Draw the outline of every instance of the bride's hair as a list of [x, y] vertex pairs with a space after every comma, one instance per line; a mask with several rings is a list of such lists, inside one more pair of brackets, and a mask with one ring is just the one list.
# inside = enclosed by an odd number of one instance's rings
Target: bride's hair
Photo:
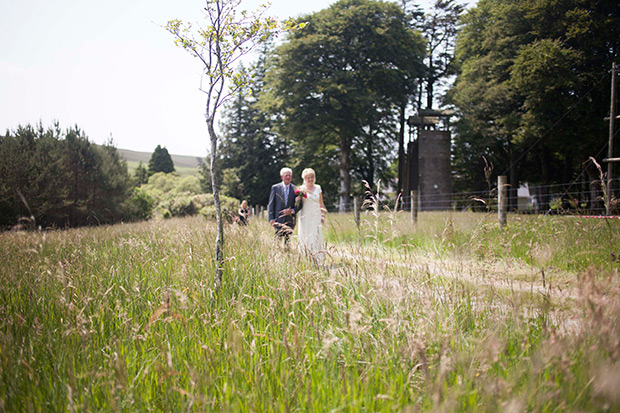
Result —
[[302, 179], [305, 179], [306, 176], [310, 174], [315, 175], [316, 178], [316, 176], [315, 171], [311, 168], [307, 168], [303, 170], [301, 175]]

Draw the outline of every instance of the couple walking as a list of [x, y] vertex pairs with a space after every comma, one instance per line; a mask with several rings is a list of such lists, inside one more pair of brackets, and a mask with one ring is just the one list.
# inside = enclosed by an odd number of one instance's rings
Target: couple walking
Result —
[[302, 177], [304, 184], [298, 187], [292, 184], [292, 169], [283, 167], [280, 172], [281, 182], [272, 186], [270, 194], [268, 207], [269, 221], [276, 230], [276, 235], [283, 238], [286, 245], [295, 226], [297, 215], [299, 219], [298, 232], [298, 250], [303, 253], [308, 254], [318, 261], [322, 261], [323, 242], [322, 235], [322, 226], [325, 220], [326, 209], [323, 200], [321, 187], [315, 183], [316, 177], [315, 170], [308, 168], [303, 170]]

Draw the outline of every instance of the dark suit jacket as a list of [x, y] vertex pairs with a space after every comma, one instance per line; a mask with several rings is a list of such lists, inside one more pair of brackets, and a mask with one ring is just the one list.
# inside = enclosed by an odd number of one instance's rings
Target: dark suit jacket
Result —
[[[275, 220], [278, 223], [285, 224], [293, 228], [295, 225], [295, 217], [296, 211], [294, 207], [295, 201], [295, 192], [296, 186], [291, 183], [289, 189], [288, 199], [284, 200], [284, 184], [281, 182], [277, 184], [274, 184], [271, 188], [269, 199], [268, 210], [269, 221]], [[281, 211], [288, 208], [294, 208], [294, 215], [281, 215]]]

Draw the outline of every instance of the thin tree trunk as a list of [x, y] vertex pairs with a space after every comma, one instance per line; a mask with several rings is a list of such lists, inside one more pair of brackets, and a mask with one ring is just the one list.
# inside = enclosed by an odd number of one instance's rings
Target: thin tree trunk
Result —
[[223, 245], [224, 241], [223, 232], [223, 223], [219, 193], [216, 177], [217, 135], [213, 126], [213, 119], [209, 118], [207, 122], [209, 135], [211, 144], [210, 170], [211, 174], [212, 189], [215, 209], [216, 211], [216, 225], [217, 229], [216, 240], [216, 267], [214, 283], [215, 285], [215, 291], [218, 292], [220, 288], [222, 279], [224, 258], [223, 257]]
[[366, 154], [368, 161], [368, 165], [367, 180], [371, 186], [374, 184], [374, 178], [375, 166], [373, 156], [373, 129], [371, 125], [368, 137], [366, 147]]
[[349, 198], [350, 190], [350, 174], [349, 170], [350, 164], [350, 146], [345, 138], [341, 143], [341, 148], [339, 169], [340, 181], [339, 212], [346, 212], [346, 206]]
[[432, 54], [429, 58], [428, 74], [427, 81], [426, 89], [427, 95], [427, 109], [432, 109], [433, 105], [434, 93], [434, 84], [436, 80], [433, 74], [434, 72], [434, 66], [432, 58]]

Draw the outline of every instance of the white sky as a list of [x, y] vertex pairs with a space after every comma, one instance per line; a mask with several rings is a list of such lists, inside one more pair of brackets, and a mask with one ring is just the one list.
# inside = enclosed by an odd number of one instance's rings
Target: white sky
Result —
[[[204, 117], [204, 94], [199, 91], [201, 65], [185, 51], [173, 45], [173, 36], [162, 28], [168, 20], [177, 18], [189, 22], [201, 22], [205, 0], [0, 0], [0, 135], [21, 125], [42, 123], [47, 129], [56, 119], [64, 129], [77, 124], [94, 143], [105, 143], [111, 135], [116, 147], [130, 150], [152, 152], [158, 144], [166, 147], [171, 154], [199, 156], [206, 156], [208, 140]], [[336, 0], [272, 0], [268, 14], [283, 19], [322, 10]], [[258, 0], [242, 0], [242, 9], [255, 10], [262, 2]], [[420, 5], [430, 4], [432, 0], [419, 0]]]

